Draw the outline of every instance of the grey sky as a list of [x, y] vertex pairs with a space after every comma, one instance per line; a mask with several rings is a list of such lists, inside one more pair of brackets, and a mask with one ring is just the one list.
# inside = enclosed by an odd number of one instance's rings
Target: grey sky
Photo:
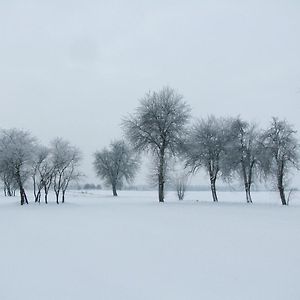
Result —
[[283, 117], [295, 124], [296, 129], [300, 131], [300, 4], [299, 0], [265, 1], [246, 0], [242, 1], [161, 1], [114, 1], [70, 0], [32, 1], [0, 0], [0, 95], [1, 109], [0, 128], [19, 127], [30, 130], [44, 143], [57, 136], [65, 137], [83, 150], [85, 157], [83, 169], [92, 179], [91, 154], [122, 135], [119, 125], [122, 117], [133, 110], [138, 104], [138, 100], [146, 91], [158, 89], [165, 85], [176, 88], [193, 108], [193, 117], [200, 117], [212, 113], [219, 115], [239, 115], [266, 125], [272, 115]]

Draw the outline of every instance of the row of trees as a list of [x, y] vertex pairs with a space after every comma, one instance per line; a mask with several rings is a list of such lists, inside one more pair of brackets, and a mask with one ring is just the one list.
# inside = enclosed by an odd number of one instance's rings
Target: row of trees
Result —
[[[94, 165], [97, 175], [112, 187], [113, 195], [117, 197], [117, 189], [122, 187], [125, 181], [132, 182], [140, 165], [139, 155], [144, 152], [150, 153], [153, 158], [152, 176], [157, 183], [159, 202], [164, 202], [165, 194], [165, 188], [168, 178], [173, 177], [170, 173], [172, 163], [175, 157], [183, 163], [185, 176], [176, 177], [178, 197], [183, 199], [187, 178], [187, 171], [193, 175], [201, 169], [205, 170], [209, 177], [213, 201], [218, 201], [216, 183], [219, 177], [229, 181], [239, 178], [244, 184], [247, 202], [252, 203], [251, 188], [254, 182], [259, 179], [274, 179], [283, 205], [287, 205], [286, 188], [288, 184], [292, 168], [299, 169], [299, 144], [296, 136], [296, 132], [287, 121], [273, 118], [268, 128], [263, 130], [239, 117], [233, 118], [217, 118], [213, 116], [198, 120], [191, 126], [191, 109], [181, 96], [168, 86], [157, 92], [149, 92], [140, 100], [140, 104], [134, 112], [123, 119], [122, 125], [128, 144], [123, 141], [113, 141], [109, 148], [95, 153], [94, 160]], [[49, 189], [54, 189], [57, 203], [65, 201], [65, 195], [71, 181], [76, 180], [80, 177], [78, 169], [81, 158], [80, 151], [65, 140], [58, 138], [52, 141], [49, 147], [41, 146], [29, 132], [16, 129], [9, 129], [0, 131], [0, 175], [4, 185], [4, 191], [6, 195], [11, 196], [18, 190], [20, 194], [21, 204], [28, 203], [27, 195], [25, 190], [30, 178], [32, 179], [35, 202], [40, 202], [42, 195], [47, 204]]]
[[59, 204], [60, 195], [62, 203], [65, 201], [65, 195], [71, 181], [78, 179], [80, 175], [78, 168], [81, 157], [80, 151], [68, 142], [60, 138], [54, 139], [48, 148], [39, 144], [37, 141], [29, 132], [17, 129], [9, 129], [0, 131], [0, 175], [3, 182], [5, 195], [10, 196], [15, 195], [16, 190], [19, 190], [21, 205], [28, 204], [28, 200], [25, 188], [29, 183], [30, 179], [32, 180], [35, 202], [40, 203], [43, 194], [45, 203], [48, 203], [48, 193], [52, 187], [56, 196], [56, 203]]
[[288, 205], [285, 192], [285, 188], [288, 184], [290, 171], [293, 168], [299, 169], [299, 145], [295, 135], [296, 133], [290, 124], [277, 118], [273, 118], [268, 129], [264, 130], [259, 129], [256, 124], [252, 124], [239, 118], [218, 118], [211, 116], [197, 122], [190, 130], [186, 142], [183, 146], [183, 152], [181, 153], [186, 160], [186, 166], [191, 168], [192, 172], [196, 172], [200, 168], [204, 168], [209, 175], [213, 201], [218, 201], [216, 186], [216, 181], [220, 177], [228, 181], [235, 179], [239, 179], [243, 183], [245, 190], [247, 203], [252, 203], [251, 188], [254, 182], [259, 179], [264, 180], [270, 179], [276, 182], [280, 195], [281, 200], [283, 205]]
[[[199, 169], [204, 169], [209, 177], [213, 201], [218, 201], [216, 183], [218, 178], [222, 178], [228, 181], [239, 179], [244, 183], [247, 203], [252, 203], [251, 188], [256, 179], [275, 179], [283, 206], [288, 204], [285, 191], [289, 180], [289, 175], [292, 168], [299, 169], [299, 144], [296, 137], [296, 132], [287, 121], [273, 118], [267, 130], [261, 130], [256, 124], [252, 124], [238, 117], [234, 118], [217, 118], [213, 116], [198, 120], [194, 125], [190, 126], [191, 110], [188, 104], [183, 101], [183, 97], [170, 88], [166, 87], [157, 92], [147, 93], [134, 113], [125, 118], [122, 123], [126, 138], [129, 142], [129, 146], [122, 141], [113, 142], [110, 148], [96, 153], [94, 164], [97, 174], [113, 187], [113, 195], [117, 195], [116, 189], [122, 185], [124, 180], [132, 181], [139, 165], [138, 153], [147, 152], [152, 154], [154, 175], [158, 186], [158, 194], [159, 202], [164, 202], [164, 192], [169, 173], [171, 161], [176, 157], [183, 161], [186, 169], [191, 173], [196, 173]], [[177, 178], [178, 197], [183, 198], [186, 181], [186, 177]]]

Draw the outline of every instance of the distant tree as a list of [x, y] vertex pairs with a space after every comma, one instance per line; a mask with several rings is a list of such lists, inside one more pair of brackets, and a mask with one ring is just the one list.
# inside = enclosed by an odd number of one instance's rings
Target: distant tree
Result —
[[96, 189], [96, 188], [95, 184], [91, 184], [87, 183], [85, 185], [84, 183], [83, 189], [87, 190], [91, 190]]
[[224, 171], [224, 175], [231, 176], [232, 174], [237, 176], [243, 182], [245, 190], [247, 203], [252, 203], [251, 191], [251, 187], [254, 181], [255, 175], [257, 175], [260, 169], [260, 160], [262, 148], [260, 138], [260, 133], [258, 130], [256, 125], [243, 120], [239, 117], [231, 120], [230, 133], [230, 141], [227, 146], [227, 154], [226, 158], [224, 162], [228, 172]]
[[94, 166], [96, 173], [100, 178], [104, 180], [106, 184], [112, 186], [113, 196], [117, 196], [117, 188], [123, 185], [124, 180], [130, 183], [134, 178], [139, 166], [139, 160], [137, 156], [133, 150], [123, 141], [115, 141], [111, 143], [111, 144], [109, 149], [104, 149], [95, 153], [94, 158]]
[[95, 185], [94, 183], [87, 183], [83, 185], [83, 189], [86, 190], [101, 190], [102, 188], [103, 187], [99, 184]]
[[179, 161], [175, 161], [171, 172], [172, 182], [174, 186], [179, 200], [183, 200], [184, 199], [187, 186], [190, 174], [190, 171], [186, 168], [182, 162], [182, 161], [177, 160]]
[[192, 172], [197, 172], [201, 167], [208, 173], [210, 180], [210, 184], [213, 201], [217, 202], [218, 200], [216, 188], [216, 181], [218, 177], [222, 172], [222, 168], [226, 157], [226, 149], [229, 139], [229, 121], [224, 119], [219, 119], [213, 116], [210, 116], [206, 119], [201, 119], [195, 124], [191, 130], [188, 138], [184, 147], [184, 150], [186, 158], [186, 166], [191, 168]]
[[184, 198], [187, 186], [187, 177], [183, 176], [181, 176], [176, 178], [175, 184], [177, 195], [179, 200], [183, 200]]
[[165, 186], [167, 165], [169, 158], [174, 156], [179, 152], [179, 147], [186, 132], [185, 128], [190, 116], [190, 108], [183, 100], [182, 96], [176, 93], [174, 89], [166, 87], [157, 92], [148, 92], [140, 102], [140, 106], [136, 110], [135, 114], [131, 115], [123, 121], [123, 127], [127, 137], [135, 150], [151, 152], [155, 159], [156, 165], [155, 170], [155, 174], [157, 178], [158, 188], [159, 202], [164, 202], [164, 190]]
[[290, 124], [284, 120], [280, 120], [274, 117], [269, 128], [263, 133], [263, 143], [265, 150], [264, 170], [267, 175], [273, 175], [276, 179], [278, 191], [279, 191], [282, 205], [286, 205], [288, 204], [285, 193], [285, 189], [287, 185], [288, 177], [292, 168], [299, 169], [299, 145], [298, 141], [296, 137], [296, 132]]
[[25, 182], [29, 179], [31, 172], [31, 167], [35, 151], [36, 145], [36, 141], [29, 132], [17, 129], [10, 129], [6, 130], [2, 130], [0, 137], [0, 168], [1, 172], [11, 177], [12, 181], [16, 183], [20, 192], [21, 205], [28, 204], [27, 196], [25, 190]]
[[59, 204], [59, 197], [62, 193], [62, 203], [66, 202], [65, 201], [65, 195], [71, 181], [76, 180], [81, 176], [77, 169], [81, 160], [81, 154], [79, 150], [68, 142], [60, 138], [56, 138], [51, 144], [52, 158], [52, 163], [54, 171], [53, 176], [53, 186], [56, 197], [56, 203]]

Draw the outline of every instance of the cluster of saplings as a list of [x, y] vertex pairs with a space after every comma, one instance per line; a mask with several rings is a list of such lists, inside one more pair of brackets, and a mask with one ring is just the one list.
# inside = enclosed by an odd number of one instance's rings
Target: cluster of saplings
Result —
[[69, 186], [70, 182], [79, 178], [80, 174], [77, 169], [81, 159], [81, 155], [79, 150], [68, 142], [60, 138], [53, 140], [49, 147], [41, 146], [37, 141], [29, 132], [17, 129], [10, 129], [0, 131], [0, 174], [4, 189], [5, 196], [11, 196], [15, 195], [17, 189], [20, 193], [21, 205], [28, 204], [28, 200], [25, 188], [31, 180], [33, 187], [35, 202], [40, 203], [42, 196], [46, 204], [48, 201], [48, 194], [50, 189], [54, 190], [56, 197], [56, 202], [58, 205], [60, 200], [64, 204], [66, 192]]
[[[263, 130], [256, 125], [243, 120], [239, 117], [219, 118], [212, 116], [195, 121], [191, 126], [191, 109], [181, 96], [168, 86], [159, 91], [147, 93], [141, 101], [135, 112], [124, 119], [122, 125], [128, 144], [123, 141], [112, 142], [110, 148], [95, 153], [94, 165], [98, 176], [102, 178], [108, 184], [112, 186], [113, 195], [117, 196], [117, 189], [122, 186], [124, 181], [132, 181], [139, 166], [139, 159], [138, 154], [142, 152], [150, 152], [153, 157], [153, 171], [158, 187], [158, 194], [159, 202], [164, 202], [164, 192], [167, 179], [170, 174], [170, 163], [174, 157], [179, 158], [190, 173], [194, 173], [203, 168], [207, 173], [209, 178], [213, 201], [218, 201], [216, 186], [217, 178], [223, 178], [227, 180], [240, 179], [244, 185], [247, 203], [252, 203], [251, 192], [252, 185], [257, 179], [274, 180], [279, 191], [282, 204], [287, 206], [288, 202], [286, 191], [291, 168], [299, 169], [299, 145], [296, 136], [296, 132], [288, 122], [274, 117], [271, 121], [269, 127]], [[185, 178], [181, 178], [177, 183], [178, 196], [182, 198], [184, 194]]]

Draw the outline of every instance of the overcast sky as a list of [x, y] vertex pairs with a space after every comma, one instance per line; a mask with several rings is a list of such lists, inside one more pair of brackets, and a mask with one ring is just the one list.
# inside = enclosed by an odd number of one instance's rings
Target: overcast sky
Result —
[[224, 115], [239, 115], [266, 125], [272, 115], [285, 118], [300, 129], [300, 0], [259, 0], [231, 1], [221, 0], [167, 1], [159, 0], [145, 1], [53, 0], [49, 1], [35, 0], [0, 0], [0, 128], [16, 127], [31, 130], [44, 144], [57, 136], [62, 136], [82, 149], [85, 157], [83, 169], [93, 181], [92, 154], [122, 135], [120, 124], [122, 117], [133, 111], [146, 91], [159, 89], [167, 84], [181, 93], [192, 107], [195, 119], [209, 114]]

